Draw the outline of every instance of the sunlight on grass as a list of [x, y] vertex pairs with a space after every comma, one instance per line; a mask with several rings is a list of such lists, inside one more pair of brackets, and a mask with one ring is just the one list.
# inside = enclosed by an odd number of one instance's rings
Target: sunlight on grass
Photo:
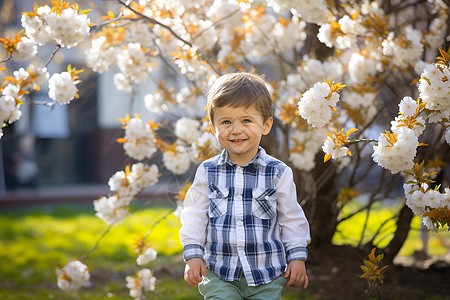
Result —
[[[57, 288], [55, 270], [57, 265], [63, 265], [73, 258], [79, 258], [90, 250], [98, 239], [108, 227], [103, 221], [96, 217], [92, 205], [57, 205], [33, 210], [27, 209], [6, 211], [0, 214], [0, 259], [1, 263], [0, 278], [0, 299], [130, 299], [124, 278], [138, 270], [135, 263], [136, 255], [132, 245], [137, 234], [145, 235], [149, 234], [147, 241], [158, 251], [158, 259], [147, 267], [162, 271], [157, 277], [157, 290], [151, 294], [151, 299], [201, 299], [196, 288], [189, 287], [182, 279], [184, 265], [181, 256], [182, 249], [178, 236], [181, 221], [171, 213], [174, 207], [167, 205], [157, 205], [138, 211], [127, 217], [124, 223], [115, 225], [101, 241], [97, 249], [83, 261], [90, 267], [92, 286], [81, 290], [72, 297]], [[361, 213], [340, 224], [333, 240], [337, 244], [357, 245], [366, 216]], [[393, 216], [396, 211], [393, 207], [377, 207], [369, 217], [364, 241], [370, 238], [376, 231], [381, 223]], [[444, 230], [438, 234], [429, 233], [429, 252], [433, 255], [445, 253], [446, 249], [442, 241], [450, 241], [450, 233]], [[401, 252], [404, 255], [410, 255], [416, 250], [422, 249], [419, 230], [412, 230]], [[375, 240], [381, 247], [387, 244], [395, 229], [393, 221], [389, 221]], [[282, 300], [300, 299], [298, 293], [288, 289], [283, 294]], [[344, 216], [358, 208], [358, 203], [353, 203], [342, 212]], [[420, 229], [420, 219], [414, 217], [412, 228]], [[302, 299], [315, 299], [307, 292], [301, 295]], [[148, 231], [158, 222], [152, 232]], [[163, 274], [168, 271], [171, 275]]]
[[[338, 226], [332, 241], [337, 245], [346, 245], [357, 246], [360, 241], [364, 223], [367, 222], [362, 241], [363, 244], [371, 240], [377, 232], [382, 224], [385, 223], [382, 229], [378, 232], [377, 236], [373, 241], [376, 246], [380, 248], [386, 247], [392, 238], [396, 228], [394, 219], [393, 218], [399, 209], [399, 207], [374, 205], [373, 209], [368, 218], [366, 212], [361, 212], [342, 222]], [[399, 254], [407, 256], [413, 255], [414, 251], [423, 250], [423, 244], [421, 238], [421, 219], [415, 215], [411, 223], [411, 229], [405, 242]], [[441, 229], [438, 234], [432, 231], [428, 231], [428, 251], [429, 255], [445, 255], [450, 249], [444, 243], [450, 243], [450, 232], [446, 229]], [[347, 216], [358, 209], [362, 205], [356, 201], [353, 201], [345, 206], [341, 213], [343, 217]]]
[[[57, 265], [63, 265], [70, 259], [80, 257], [92, 248], [95, 242], [108, 227], [105, 223], [94, 215], [93, 208], [70, 215], [63, 213], [66, 217], [60, 217], [59, 212], [37, 212], [19, 216], [13, 213], [0, 215], [0, 239], [2, 243], [0, 250], [0, 261], [9, 262], [8, 264], [2, 264], [2, 269], [0, 273], [0, 282], [13, 282], [17, 284], [44, 281], [55, 280], [54, 271]], [[180, 252], [182, 248], [178, 238], [179, 219], [172, 214], [166, 215], [172, 208], [164, 207], [157, 207], [137, 212], [128, 217], [124, 223], [115, 225], [102, 241], [96, 251], [92, 252], [85, 261], [92, 269], [101, 268], [114, 268], [118, 265], [118, 270], [133, 269], [136, 254], [131, 246], [137, 233], [146, 234], [151, 226], [163, 216], [168, 215], [154, 230], [147, 239], [158, 252], [158, 255], [172, 255]], [[125, 262], [124, 264], [116, 264], [115, 260]]]

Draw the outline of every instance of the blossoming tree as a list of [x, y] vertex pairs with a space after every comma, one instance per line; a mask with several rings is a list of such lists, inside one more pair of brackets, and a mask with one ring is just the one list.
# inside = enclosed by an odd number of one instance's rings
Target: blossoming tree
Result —
[[[124, 220], [129, 213], [128, 207], [143, 188], [157, 182], [159, 172], [164, 169], [176, 174], [184, 174], [192, 166], [217, 153], [220, 149], [204, 118], [205, 94], [211, 81], [222, 74], [239, 70], [253, 70], [267, 79], [275, 104], [275, 127], [263, 143], [268, 152], [288, 162], [294, 169], [299, 198], [311, 224], [313, 248], [330, 244], [338, 224], [363, 211], [369, 213], [374, 204], [389, 198], [401, 204], [395, 219], [397, 229], [385, 250], [387, 259], [394, 259], [406, 238], [413, 215], [419, 216], [427, 228], [437, 230], [450, 224], [450, 193], [448, 175], [450, 132], [450, 57], [447, 51], [449, 38], [449, 2], [441, 0], [407, 1], [244, 0], [117, 0], [103, 16], [98, 9], [87, 11], [61, 0], [53, 0], [50, 5], [35, 6], [34, 12], [23, 12], [21, 19], [22, 30], [16, 36], [2, 39], [6, 55], [3, 61], [29, 61], [28, 67], [17, 70], [3, 68], [0, 90], [0, 115], [5, 126], [20, 119], [22, 105], [31, 91], [49, 82], [49, 105], [76, 101], [82, 71], [70, 66], [64, 71], [50, 75], [44, 64], [33, 58], [43, 44], [55, 44], [57, 49], [74, 47], [87, 40], [89, 47], [83, 50], [86, 67], [99, 74], [113, 70], [117, 72], [111, 85], [132, 95], [135, 88], [149, 81], [156, 81], [158, 88], [141, 99], [149, 111], [164, 117], [144, 121], [135, 110], [122, 119], [124, 137], [117, 140], [135, 163], [112, 175], [108, 183], [112, 193], [93, 201], [97, 216], [111, 226]], [[72, 261], [58, 270], [58, 285], [65, 290], [76, 290], [90, 280], [88, 271], [80, 261]], [[144, 268], [126, 279], [132, 297], [140, 300], [147, 291], [153, 290], [155, 280], [150, 270]], [[137, 249], [139, 266], [144, 266], [156, 257], [154, 250], [146, 244], [144, 236]], [[177, 83], [163, 81], [153, 75], [156, 68], [164, 68], [178, 77]], [[349, 215], [342, 215], [342, 209], [357, 196], [366, 199], [358, 209]], [[361, 238], [361, 244], [376, 244], [377, 235], [387, 223], [382, 221], [378, 233], [367, 239]], [[163, 154], [163, 166], [151, 162], [156, 152]], [[161, 127], [168, 127], [173, 136], [159, 134]], [[180, 206], [189, 182], [178, 197]], [[401, 196], [397, 188], [403, 186]]]

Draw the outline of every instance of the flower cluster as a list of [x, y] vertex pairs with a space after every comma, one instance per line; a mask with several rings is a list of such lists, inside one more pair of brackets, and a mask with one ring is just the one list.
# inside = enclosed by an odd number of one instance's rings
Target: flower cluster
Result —
[[202, 161], [215, 155], [221, 150], [221, 148], [217, 141], [217, 140], [214, 135], [210, 132], [204, 132], [192, 145], [192, 150], [194, 158], [198, 161]]
[[395, 38], [394, 34], [392, 31], [387, 38], [382, 44], [383, 48], [383, 54], [387, 56], [392, 57], [392, 61], [394, 65], [400, 68], [405, 68], [412, 62], [419, 60], [423, 52], [422, 35], [420, 31], [414, 29], [410, 26], [407, 26], [404, 31], [405, 31], [404, 37], [400, 38]]
[[304, 20], [308, 22], [321, 24], [327, 22], [327, 16], [328, 8], [325, 0], [291, 0], [287, 1], [283, 0], [269, 0], [268, 5], [272, 7], [276, 12], [283, 12], [289, 10], [293, 14], [300, 17]]
[[308, 130], [293, 130], [290, 136], [289, 151], [289, 161], [297, 168], [304, 171], [308, 171], [312, 170], [315, 166], [315, 156], [320, 149], [324, 139], [326, 136], [322, 129], [313, 128]]
[[345, 145], [350, 142], [349, 135], [358, 129], [352, 128], [345, 134], [343, 128], [340, 132], [334, 131], [334, 135], [327, 132], [326, 133], [328, 137], [324, 142], [322, 149], [326, 154], [324, 160], [326, 162], [331, 158], [335, 159], [343, 157], [347, 155], [347, 154], [351, 156], [351, 152]]
[[[405, 192], [407, 206], [412, 210], [415, 215], [422, 217], [423, 223], [430, 229], [438, 230], [436, 224], [438, 223], [432, 221], [436, 221], [427, 216], [427, 212], [429, 212], [436, 209], [443, 208], [448, 211], [447, 209], [450, 205], [450, 189], [446, 188], [443, 194], [436, 190], [430, 189], [426, 183], [420, 187], [415, 187], [409, 184], [405, 183], [403, 187]], [[448, 218], [450, 219], [450, 215]]]
[[61, 46], [69, 48], [76, 46], [90, 33], [90, 21], [87, 15], [87, 11], [81, 11], [77, 5], [73, 5], [69, 8], [69, 4], [61, 0], [52, 1], [53, 7], [47, 5], [35, 7], [35, 11], [30, 13], [23, 13], [21, 21], [22, 25], [28, 38], [37, 44], [42, 45], [52, 41]]
[[123, 147], [127, 155], [137, 160], [142, 160], [146, 158], [151, 158], [156, 151], [155, 143], [154, 124], [150, 123], [151, 122], [144, 123], [140, 117], [138, 116], [131, 118], [128, 116], [124, 119], [119, 120], [124, 124], [125, 132], [125, 137], [118, 139], [118, 143], [123, 143]]
[[94, 201], [94, 208], [96, 212], [96, 216], [103, 220], [109, 225], [120, 223], [129, 215], [128, 207], [131, 202], [140, 191], [147, 186], [153, 185], [157, 183], [159, 174], [158, 167], [155, 165], [148, 166], [140, 162], [131, 166], [131, 170], [128, 165], [125, 171], [118, 171], [110, 178], [108, 182], [111, 191], [115, 192], [115, 194], [109, 197], [104, 196]]
[[394, 174], [406, 170], [411, 169], [414, 163], [413, 161], [416, 154], [416, 151], [419, 144], [417, 137], [412, 130], [401, 126], [396, 133], [391, 133], [387, 131], [385, 134], [381, 133], [378, 139], [378, 143], [372, 147], [374, 151], [372, 155], [374, 161], [384, 168], [389, 169], [393, 175]]
[[118, 52], [116, 57], [118, 66], [123, 75], [131, 82], [137, 84], [145, 82], [149, 74], [152, 70], [151, 66], [150, 57], [146, 51], [141, 45], [142, 44], [135, 42], [137, 43], [130, 43], [125, 47]]
[[69, 104], [71, 100], [75, 98], [78, 90], [69, 72], [63, 72], [61, 73], [56, 73], [51, 76], [49, 80], [49, 97], [57, 102], [64, 104]]
[[[320, 41], [330, 48], [334, 46], [339, 49], [344, 49], [353, 47], [356, 43], [357, 39], [356, 40], [357, 30], [358, 26], [353, 16], [351, 17], [346, 15], [337, 21], [333, 21], [329, 23], [323, 24], [320, 28], [317, 37]], [[354, 15], [357, 16], [357, 14]]]
[[163, 155], [163, 160], [165, 167], [169, 170], [174, 174], [184, 174], [189, 169], [190, 165], [191, 158], [191, 154], [189, 150], [179, 146], [174, 148], [172, 151], [165, 151]]
[[202, 134], [200, 130], [200, 122], [197, 120], [189, 118], [184, 117], [176, 121], [175, 126], [175, 134], [178, 139], [190, 144], [194, 143], [201, 135]]
[[449, 99], [450, 89], [450, 74], [448, 54], [441, 50], [441, 54], [443, 57], [443, 63], [430, 64], [426, 66], [421, 75], [419, 82], [419, 95], [423, 101], [427, 103], [426, 108], [434, 112], [434, 122], [439, 121], [446, 117], [448, 118], [450, 111], [450, 103]]
[[337, 92], [343, 87], [341, 84], [333, 85], [332, 82], [318, 82], [310, 89], [303, 94], [298, 104], [300, 116], [307, 120], [308, 123], [315, 127], [322, 127], [329, 123], [332, 116], [332, 113], [339, 99], [339, 95]]
[[[13, 76], [6, 76], [4, 79], [0, 80], [0, 124], [11, 124], [19, 119], [22, 114], [20, 108], [23, 103], [24, 95], [28, 94], [31, 89], [39, 90], [41, 84], [45, 83], [49, 76], [46, 68], [41, 66], [40, 61], [36, 60], [30, 64], [26, 70], [23, 68], [13, 72]], [[0, 128], [0, 137], [2, 136], [2, 132]]]
[[425, 119], [419, 115], [423, 110], [425, 104], [421, 102], [420, 97], [418, 101], [414, 101], [411, 97], [405, 96], [399, 104], [399, 116], [395, 118], [395, 120], [391, 122], [391, 132], [398, 132], [399, 128], [403, 127], [412, 130], [418, 138], [423, 132], [425, 128]]
[[135, 276], [126, 276], [127, 286], [130, 290], [130, 296], [137, 300], [142, 300], [146, 298], [144, 293], [150, 291], [154, 291], [155, 289], [156, 278], [153, 276], [153, 272], [149, 269], [144, 268], [138, 271]]
[[136, 261], [138, 265], [145, 265], [152, 261], [156, 260], [157, 256], [157, 251], [154, 249], [150, 247], [149, 247], [143, 251], [142, 254], [139, 255]]
[[433, 190], [429, 185], [435, 182], [431, 179], [436, 172], [425, 174], [422, 161], [420, 165], [416, 163], [410, 171], [405, 171], [406, 174], [413, 178], [406, 182], [403, 186], [406, 198], [406, 204], [413, 212], [413, 213], [422, 218], [423, 223], [430, 229], [438, 230], [440, 226], [450, 225], [450, 188], [445, 188], [443, 193], [440, 193], [437, 185]]
[[82, 287], [86, 287], [90, 285], [90, 275], [89, 271], [88, 266], [84, 264], [78, 260], [73, 260], [69, 262], [64, 266], [56, 269], [57, 280], [57, 284], [60, 289], [65, 291], [70, 292], [78, 290]]

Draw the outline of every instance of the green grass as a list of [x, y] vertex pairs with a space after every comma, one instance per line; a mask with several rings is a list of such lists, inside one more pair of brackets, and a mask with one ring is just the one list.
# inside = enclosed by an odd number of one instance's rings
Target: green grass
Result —
[[[181, 257], [182, 248], [178, 236], [180, 224], [179, 219], [170, 213], [173, 207], [157, 205], [136, 212], [127, 218], [124, 223], [113, 226], [97, 247], [84, 261], [90, 267], [92, 287], [80, 289], [74, 296], [57, 289], [55, 270], [57, 265], [63, 265], [73, 258], [79, 258], [92, 249], [98, 239], [109, 227], [96, 216], [91, 203], [78, 205], [60, 205], [4, 210], [0, 214], [0, 299], [130, 299], [124, 278], [138, 270], [135, 264], [136, 254], [131, 246], [137, 234], [145, 235], [155, 222], [159, 222], [147, 239], [158, 252], [158, 259], [147, 266], [156, 271], [157, 287], [155, 291], [149, 294], [149, 299], [201, 299], [197, 290], [187, 285], [182, 278], [184, 264]], [[363, 212], [340, 224], [332, 242], [336, 244], [344, 244], [357, 245], [361, 234], [361, 229], [366, 217]], [[370, 238], [382, 222], [392, 217], [397, 209], [390, 207], [377, 207], [369, 217], [364, 241]], [[420, 228], [420, 218], [414, 218], [409, 236], [400, 253], [402, 255], [410, 255], [416, 250], [422, 249], [419, 230], [413, 230]], [[429, 232], [429, 254], [434, 255], [445, 254], [448, 249], [442, 243], [450, 240], [450, 232], [443, 230], [437, 234]], [[374, 242], [381, 248], [387, 244], [395, 229], [394, 221], [389, 221]], [[299, 299], [299, 295], [293, 289], [287, 289], [283, 294], [283, 300]], [[358, 203], [354, 202], [343, 211], [344, 216], [358, 208]], [[305, 299], [313, 299], [309, 291], [302, 295]]]
[[[381, 224], [387, 221], [374, 240], [374, 244], [379, 248], [385, 247], [392, 238], [396, 228], [395, 222], [392, 218], [399, 208], [397, 207], [375, 205], [373, 211], [369, 216], [367, 221], [365, 233], [363, 239], [363, 244], [371, 240], [374, 235], [378, 230]], [[365, 221], [367, 217], [366, 212], [356, 214], [338, 225], [337, 230], [332, 240], [334, 244], [341, 245], [345, 244], [348, 245], [357, 246], [359, 242]], [[423, 249], [423, 244], [421, 238], [421, 219], [415, 215], [411, 223], [411, 228], [408, 237], [398, 255], [408, 256], [412, 255], [415, 251]], [[428, 231], [428, 252], [430, 256], [441, 255], [445, 255], [450, 249], [444, 245], [445, 242], [450, 243], [450, 232], [447, 227], [439, 230], [439, 234], [432, 231]], [[353, 201], [344, 207], [343, 211], [341, 212], [342, 216], [346, 216], [355, 211], [362, 205], [356, 201]]]
[[[55, 268], [59, 265], [63, 265], [73, 258], [79, 258], [92, 249], [95, 243], [108, 227], [103, 221], [96, 217], [92, 205], [58, 205], [27, 209], [2, 210], [0, 217], [0, 299], [132, 299], [126, 286], [125, 277], [133, 274], [137, 269], [135, 262], [136, 256], [132, 244], [137, 234], [146, 235], [155, 222], [159, 222], [147, 239], [158, 252], [158, 258], [147, 267], [155, 271], [157, 289], [148, 295], [150, 299], [201, 299], [197, 290], [186, 284], [182, 278], [184, 265], [181, 256], [182, 247], [179, 241], [178, 232], [180, 225], [179, 219], [171, 213], [172, 207], [158, 205], [137, 212], [126, 218], [125, 222], [114, 226], [100, 242], [98, 246], [84, 261], [90, 268], [92, 287], [84, 288], [72, 295], [59, 290], [56, 284]], [[298, 299], [298, 293], [288, 290], [283, 295], [283, 300], [291, 300]]]

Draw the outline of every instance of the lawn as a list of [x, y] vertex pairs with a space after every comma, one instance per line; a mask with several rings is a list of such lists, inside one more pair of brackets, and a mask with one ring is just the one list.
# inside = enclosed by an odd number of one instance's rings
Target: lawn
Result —
[[[182, 276], [184, 267], [181, 255], [182, 248], [178, 238], [179, 219], [172, 214], [173, 207], [167, 205], [155, 204], [128, 217], [124, 223], [113, 226], [101, 241], [95, 251], [90, 252], [98, 239], [109, 227], [94, 215], [92, 203], [72, 205], [50, 205], [38, 207], [17, 208], [0, 211], [0, 299], [130, 299], [125, 281], [126, 275], [133, 275], [137, 268], [135, 264], [136, 255], [132, 245], [137, 234], [146, 235], [153, 224], [157, 223], [147, 239], [158, 252], [158, 259], [147, 266], [155, 271], [157, 279], [156, 290], [148, 295], [150, 299], [201, 299], [196, 289], [190, 287], [183, 281]], [[61, 291], [56, 286], [55, 268], [59, 265], [63, 265], [73, 258], [83, 257], [86, 253], [90, 253], [84, 261], [90, 268], [92, 286], [71, 295]], [[355, 225], [364, 222], [365, 215], [352, 217], [352, 222], [343, 223], [340, 228], [340, 233], [335, 235], [334, 242], [338, 244], [346, 243], [353, 244], [357, 243], [359, 235]], [[438, 241], [450, 239], [449, 231], [430, 235], [430, 254], [442, 254], [449, 250]], [[400, 254], [409, 255], [416, 249], [421, 249], [420, 231], [413, 230]], [[392, 209], [379, 208], [369, 221], [367, 229], [375, 231], [375, 223], [392, 215]], [[295, 290], [287, 289], [283, 294], [283, 300], [298, 299]], [[392, 226], [387, 226], [381, 237], [385, 237], [392, 233]], [[412, 227], [419, 228], [419, 220], [415, 219]], [[307, 291], [303, 299], [313, 299]]]

